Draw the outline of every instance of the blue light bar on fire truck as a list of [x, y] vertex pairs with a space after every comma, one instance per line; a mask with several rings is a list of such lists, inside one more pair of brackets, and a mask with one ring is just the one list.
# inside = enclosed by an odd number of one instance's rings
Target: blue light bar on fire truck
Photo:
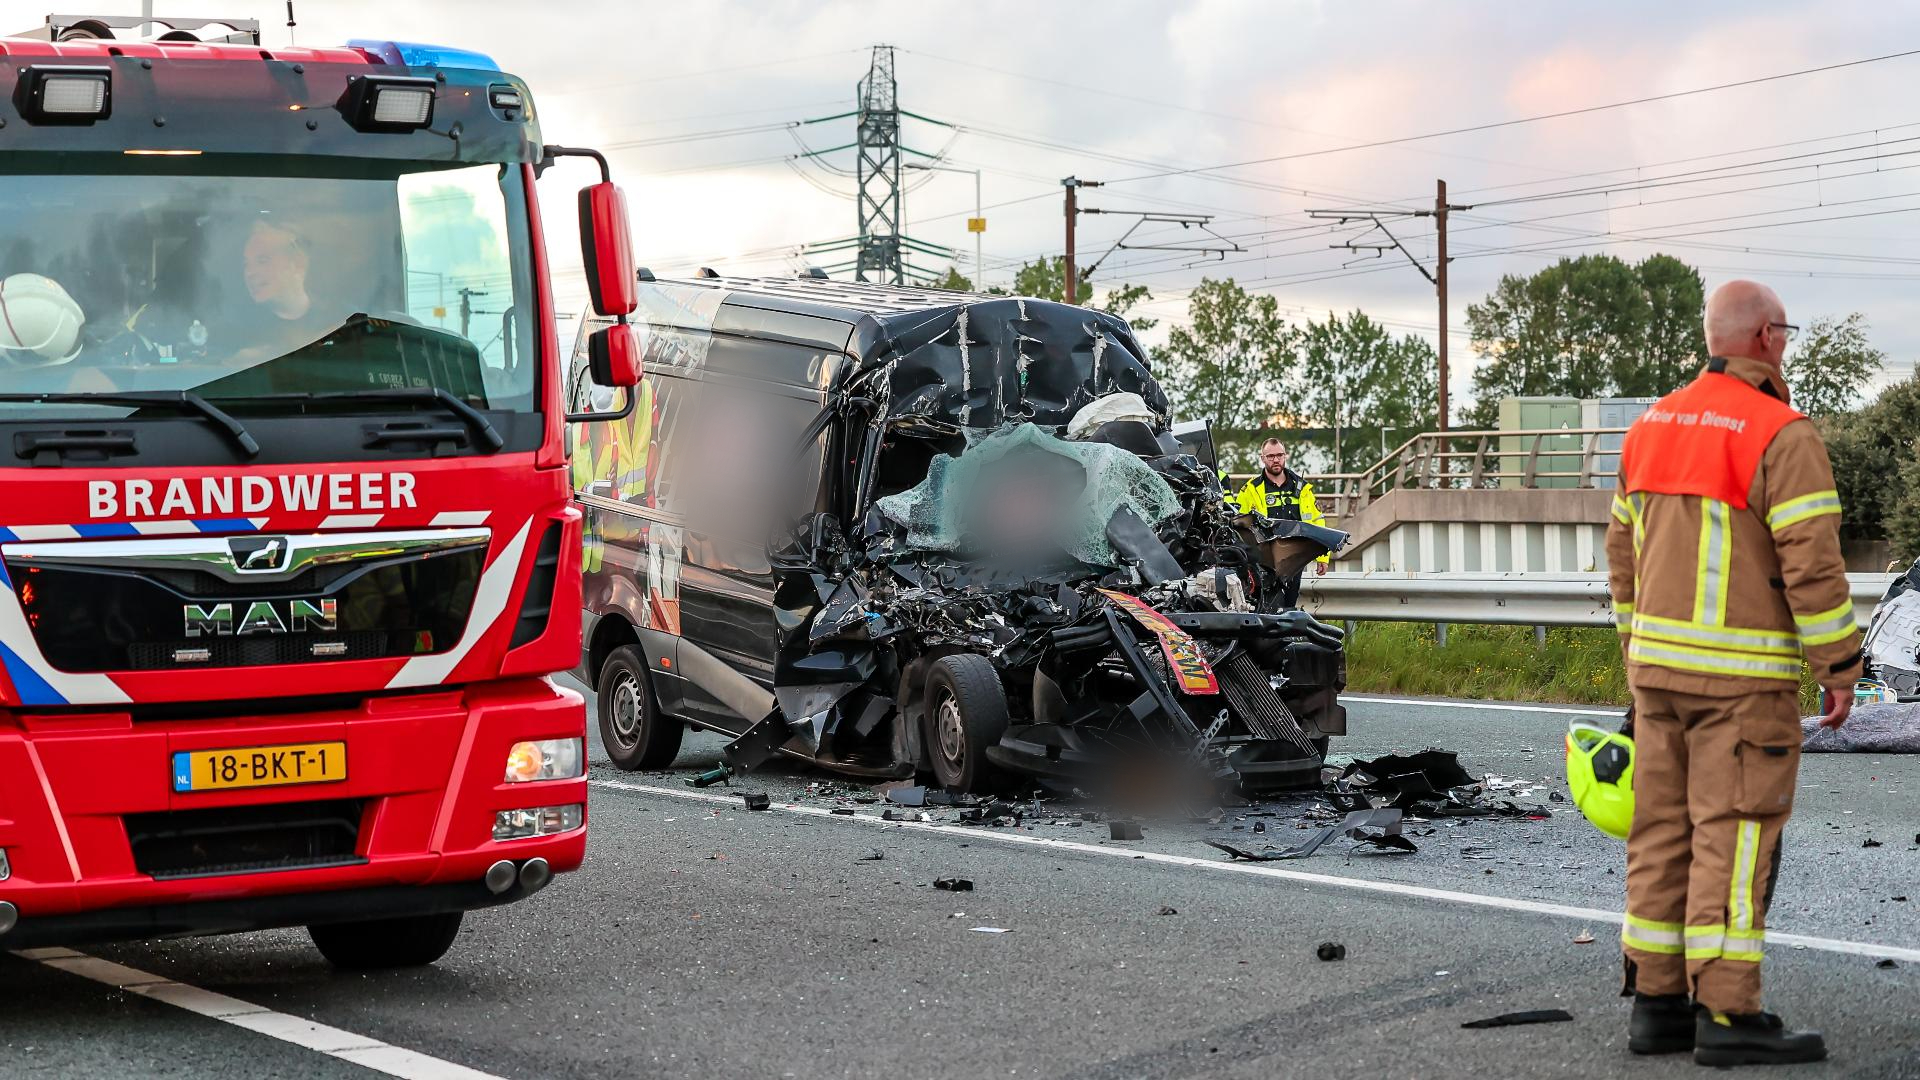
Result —
[[62, 66], [27, 67], [16, 84], [15, 104], [24, 119], [33, 124], [89, 124], [109, 116], [111, 109], [111, 69], [103, 66]]
[[352, 39], [347, 44], [386, 65], [414, 68], [454, 68], [493, 71], [500, 70], [495, 61], [489, 56], [468, 50], [420, 43], [361, 39]]

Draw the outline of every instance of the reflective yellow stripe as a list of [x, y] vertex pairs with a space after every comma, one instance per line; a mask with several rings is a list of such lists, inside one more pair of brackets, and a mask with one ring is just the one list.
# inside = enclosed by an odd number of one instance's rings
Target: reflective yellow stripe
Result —
[[1629, 913], [1625, 917], [1621, 939], [1624, 945], [1647, 952], [1670, 955], [1678, 955], [1683, 951], [1682, 924], [1674, 922], [1665, 922], [1640, 918]]
[[1614, 620], [1617, 630], [1622, 634], [1628, 633], [1634, 614], [1634, 605], [1630, 602], [1617, 602], [1613, 603]]
[[1633, 507], [1626, 500], [1617, 494], [1612, 497], [1612, 516], [1623, 524], [1631, 525], [1634, 519]]
[[1730, 924], [1733, 930], [1752, 930], [1754, 926], [1753, 895], [1753, 880], [1760, 837], [1760, 824], [1756, 821], [1743, 819], [1738, 822], [1737, 844], [1733, 868], [1729, 906]]
[[1771, 530], [1776, 532], [1793, 524], [1819, 516], [1830, 514], [1838, 515], [1843, 510], [1836, 490], [1827, 490], [1812, 493], [1787, 500], [1770, 508], [1767, 517], [1767, 522]]
[[1763, 961], [1763, 947], [1764, 931], [1756, 930], [1729, 930], [1726, 934], [1726, 941], [1721, 959], [1757, 963]]
[[1715, 647], [1717, 651], [1779, 655], [1798, 659], [1800, 639], [1794, 635], [1773, 631], [1705, 624], [1639, 613], [1633, 616], [1633, 632], [1654, 639], [1689, 645]]
[[1698, 544], [1696, 588], [1693, 622], [1721, 626], [1725, 621], [1728, 568], [1731, 558], [1731, 527], [1730, 506], [1714, 499], [1700, 498], [1701, 530]]
[[1628, 658], [1633, 661], [1679, 670], [1713, 674], [1775, 679], [1798, 682], [1800, 669], [1800, 662], [1766, 657], [1755, 653], [1692, 647], [1651, 641], [1636, 634], [1629, 641]]
[[1811, 646], [1826, 644], [1842, 640], [1854, 632], [1857, 626], [1853, 602], [1849, 601], [1829, 611], [1806, 617], [1794, 615], [1802, 643]]
[[1633, 517], [1633, 524], [1634, 532], [1633, 536], [1636, 559], [1640, 555], [1645, 535], [1645, 519], [1644, 514], [1645, 498], [1643, 493], [1635, 492], [1629, 494], [1628, 499]]

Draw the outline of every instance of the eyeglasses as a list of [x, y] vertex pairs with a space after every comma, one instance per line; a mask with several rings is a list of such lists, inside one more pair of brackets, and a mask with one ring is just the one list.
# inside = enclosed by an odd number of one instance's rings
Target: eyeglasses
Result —
[[1768, 322], [1767, 327], [1779, 331], [1783, 341], [1791, 341], [1796, 336], [1800, 329], [1797, 325], [1780, 322]]

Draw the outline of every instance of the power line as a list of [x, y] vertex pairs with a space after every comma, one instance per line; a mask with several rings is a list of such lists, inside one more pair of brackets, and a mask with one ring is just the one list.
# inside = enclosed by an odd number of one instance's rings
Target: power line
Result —
[[1920, 55], [1920, 48], [1787, 72], [1615, 102], [1410, 135], [1217, 165], [1180, 169], [1120, 178], [1107, 183], [1131, 182], [1302, 159], [1486, 131], [1554, 119], [1559, 119], [1754, 85]]

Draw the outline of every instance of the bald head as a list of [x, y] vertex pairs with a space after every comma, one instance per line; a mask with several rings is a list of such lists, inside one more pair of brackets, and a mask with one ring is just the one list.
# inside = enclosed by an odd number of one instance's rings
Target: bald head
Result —
[[1745, 357], [1779, 365], [1786, 343], [1785, 335], [1771, 324], [1786, 322], [1784, 304], [1772, 289], [1753, 281], [1737, 280], [1720, 285], [1706, 301], [1704, 324], [1706, 343], [1710, 356]]

